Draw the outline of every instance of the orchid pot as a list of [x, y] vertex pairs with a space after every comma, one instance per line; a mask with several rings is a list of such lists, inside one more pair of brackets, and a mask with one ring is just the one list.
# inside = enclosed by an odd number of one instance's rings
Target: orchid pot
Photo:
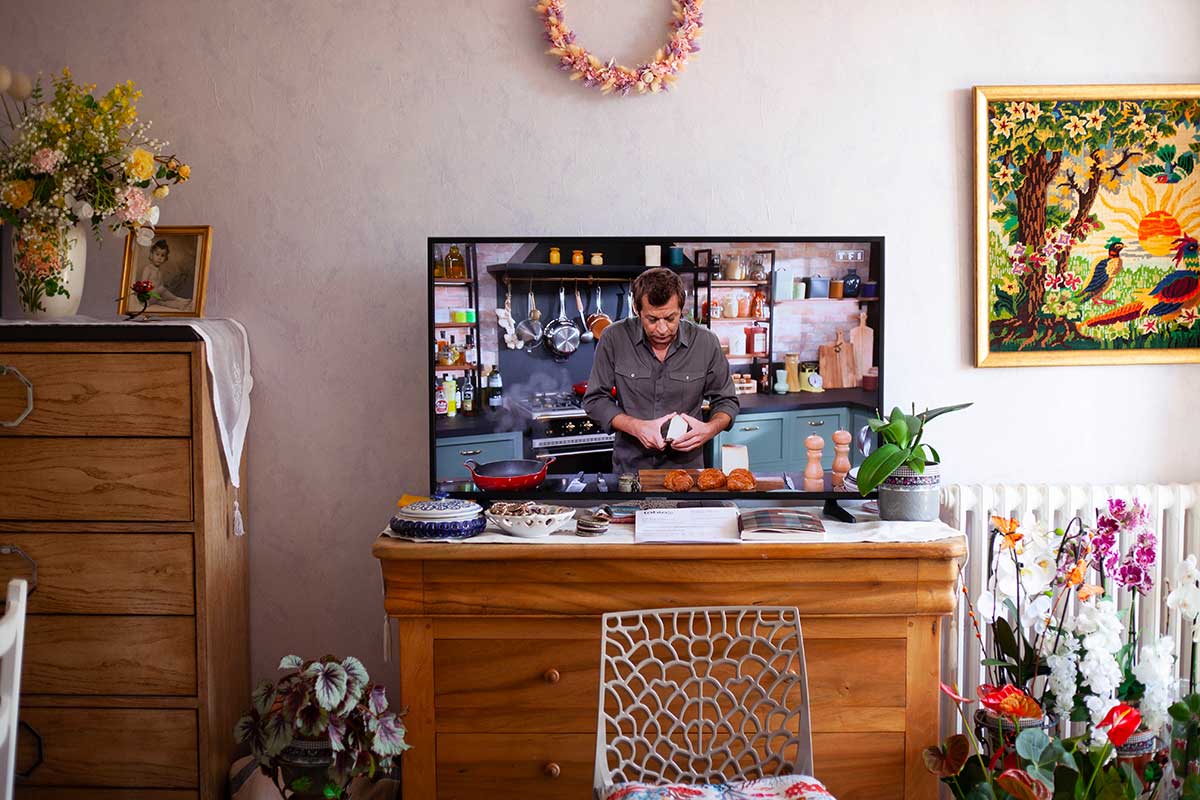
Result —
[[[330, 782], [329, 770], [334, 762], [334, 752], [328, 737], [295, 739], [278, 754], [277, 760], [284, 786], [291, 789], [290, 797], [299, 800], [324, 800], [331, 793], [344, 792], [346, 786]], [[345, 784], [350, 783], [347, 775]], [[326, 787], [332, 783], [327, 793]]]
[[927, 463], [922, 473], [904, 466], [899, 467], [878, 486], [880, 519], [899, 521], [931, 521], [938, 518], [940, 509], [940, 464]]
[[998, 714], [988, 708], [978, 708], [974, 714], [975, 731], [984, 750], [988, 757], [1005, 748], [1012, 749], [1017, 736], [1026, 730], [1039, 729], [1051, 736], [1058, 723], [1057, 715], [1045, 714], [1039, 717], [1015, 717], [1011, 715]]

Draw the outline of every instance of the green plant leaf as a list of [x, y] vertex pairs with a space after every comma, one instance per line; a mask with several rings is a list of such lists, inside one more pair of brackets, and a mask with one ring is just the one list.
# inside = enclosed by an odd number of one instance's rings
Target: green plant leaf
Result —
[[889, 423], [888, 421], [880, 419], [872, 419], [867, 422], [868, 426], [873, 432], [878, 433], [887, 427]]
[[927, 443], [922, 443], [923, 447], [927, 448], [930, 454], [930, 463], [940, 464], [941, 460], [940, 455], [936, 449], [931, 445]]
[[1043, 752], [1050, 745], [1050, 738], [1041, 730], [1037, 728], [1031, 728], [1023, 731], [1016, 737], [1015, 747], [1018, 755], [1033, 763], [1039, 763]]
[[915, 440], [922, 430], [923, 422], [919, 417], [912, 415], [905, 415], [905, 421], [908, 435], [910, 441]]
[[874, 490], [882, 481], [893, 473], [906, 459], [908, 451], [900, 448], [896, 444], [888, 442], [870, 454], [859, 467], [858, 482], [861, 495], [865, 495]]
[[1001, 652], [1015, 662], [1020, 664], [1019, 657], [1019, 653], [1015, 636], [1009, 623], [1006, 618], [1000, 617], [996, 619], [994, 626], [995, 640]]
[[974, 404], [971, 402], [941, 407], [924, 411], [918, 415], [926, 425], [930, 421], [942, 415], [967, 408]]
[[922, 475], [926, 464], [924, 450], [919, 447], [911, 450], [908, 457], [905, 461], [905, 465]]
[[1200, 693], [1193, 693], [1186, 698], [1186, 704], [1191, 713], [1200, 717]]
[[987, 658], [980, 661], [981, 665], [986, 666], [1011, 668], [1015, 668], [1015, 665], [1008, 661], [994, 658]]

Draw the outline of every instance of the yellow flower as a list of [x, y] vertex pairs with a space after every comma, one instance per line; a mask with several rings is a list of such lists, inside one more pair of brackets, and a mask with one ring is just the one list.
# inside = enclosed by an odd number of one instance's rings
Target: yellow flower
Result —
[[190, 177], [190, 166], [186, 164], [181, 164], [178, 168], [179, 181], [182, 182], [188, 180]]
[[170, 191], [169, 186], [164, 184], [159, 186], [153, 190], [153, 196], [158, 199], [166, 198]]
[[154, 157], [152, 153], [142, 148], [136, 148], [126, 160], [125, 173], [136, 181], [150, 180], [154, 172]]
[[22, 209], [29, 203], [33, 196], [34, 182], [30, 180], [14, 180], [7, 183], [0, 195], [0, 199], [14, 209]]

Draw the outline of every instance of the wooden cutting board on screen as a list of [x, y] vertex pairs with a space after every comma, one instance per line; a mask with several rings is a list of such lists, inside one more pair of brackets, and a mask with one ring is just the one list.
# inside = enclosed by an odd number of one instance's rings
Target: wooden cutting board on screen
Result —
[[[664, 469], [641, 469], [638, 473], [643, 492], [651, 493], [656, 492], [668, 492], [663, 483], [665, 476], [672, 470]], [[786, 488], [784, 480], [782, 475], [763, 475], [755, 474], [757, 485], [756, 491], [767, 491]], [[687, 470], [692, 477], [694, 482], [698, 480], [699, 470]], [[694, 485], [689, 493], [702, 494], [706, 492], [699, 489], [698, 485]], [[724, 492], [725, 488], [711, 491]]]
[[866, 325], [867, 311], [863, 308], [860, 312], [860, 319], [859, 326], [851, 330], [849, 336], [854, 351], [858, 380], [861, 384], [861, 378], [873, 366], [874, 348], [874, 330]]
[[845, 340], [843, 331], [838, 330], [835, 343], [821, 345], [818, 350], [819, 358], [819, 371], [823, 381], [824, 388], [830, 389], [839, 388], [856, 388], [860, 382], [855, 359], [853, 345]]

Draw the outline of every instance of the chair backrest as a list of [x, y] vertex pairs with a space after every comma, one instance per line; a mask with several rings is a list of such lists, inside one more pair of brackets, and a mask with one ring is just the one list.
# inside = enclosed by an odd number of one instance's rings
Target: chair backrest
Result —
[[13, 579], [8, 584], [4, 614], [0, 621], [0, 800], [10, 800], [13, 796], [20, 687], [28, 583], [22, 579]]
[[724, 782], [788, 774], [813, 774], [808, 694], [799, 612], [795, 607], [759, 607], [751, 606], [643, 610], [603, 615], [595, 784], [597, 793], [617, 782], [694, 783]]

